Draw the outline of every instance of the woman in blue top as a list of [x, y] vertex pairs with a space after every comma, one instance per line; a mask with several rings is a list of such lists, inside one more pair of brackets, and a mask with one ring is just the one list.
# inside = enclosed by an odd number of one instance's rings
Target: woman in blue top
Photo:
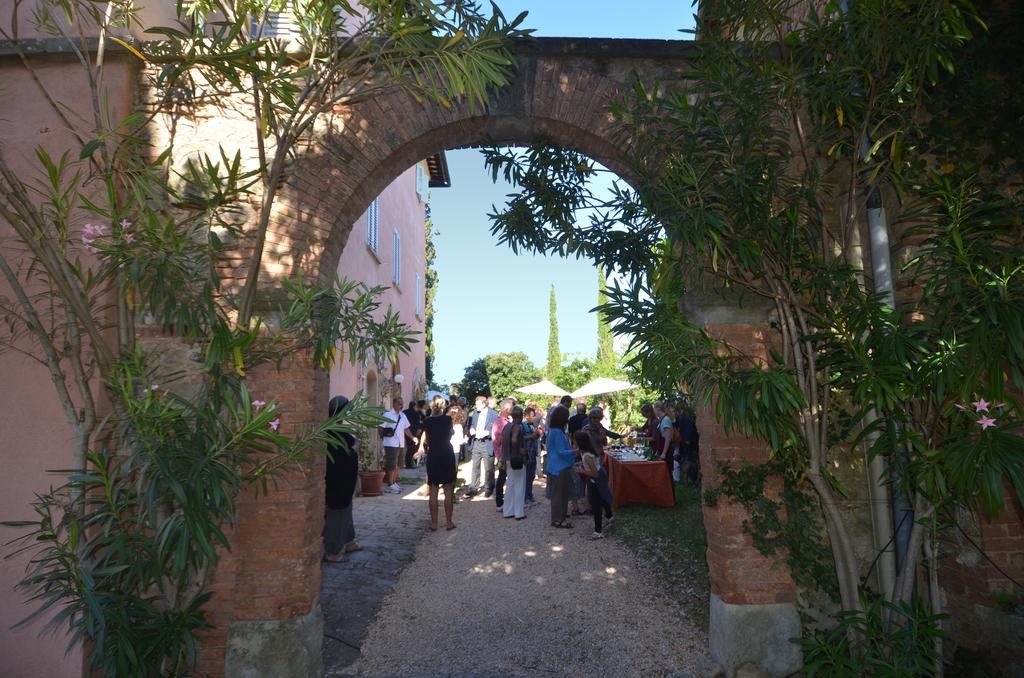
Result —
[[546, 469], [552, 489], [551, 494], [551, 525], [560, 528], [571, 528], [572, 524], [567, 515], [571, 489], [571, 481], [575, 459], [569, 440], [565, 432], [569, 417], [569, 410], [561, 404], [553, 408], [550, 418], [547, 442], [547, 452]]

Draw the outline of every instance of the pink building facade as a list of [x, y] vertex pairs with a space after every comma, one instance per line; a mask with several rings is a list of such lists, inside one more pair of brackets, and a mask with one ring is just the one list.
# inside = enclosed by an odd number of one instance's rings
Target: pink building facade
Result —
[[405, 324], [418, 334], [409, 354], [401, 356], [394, 362], [369, 360], [363, 365], [345, 359], [339, 360], [330, 373], [330, 396], [365, 393], [370, 401], [387, 407], [392, 394], [400, 394], [407, 401], [426, 390], [426, 374], [424, 333], [426, 281], [425, 243], [426, 209], [430, 187], [447, 187], [449, 183], [443, 154], [436, 154], [405, 171], [382, 192], [356, 222], [340, 259], [337, 271], [340, 277], [361, 282], [371, 287], [384, 287], [385, 291], [379, 298], [382, 308], [390, 307], [397, 311]]
[[[354, 228], [337, 269], [342, 277], [388, 288], [380, 298], [383, 308], [393, 307], [408, 326], [419, 333], [410, 353], [391, 364], [338, 362], [330, 374], [330, 395], [366, 392], [379, 402], [391, 394], [396, 375], [403, 374], [399, 391], [408, 400], [425, 379], [425, 348], [423, 341], [425, 310], [425, 211], [430, 186], [448, 185], [443, 156], [434, 156], [404, 171], [385, 189]], [[0, 482], [0, 520], [31, 520], [31, 504], [36, 494], [62, 482], [62, 475], [53, 471], [70, 468], [73, 438], [45, 366], [16, 351], [0, 351], [0, 464], [4, 470]], [[82, 647], [69, 648], [66, 632], [60, 628], [43, 633], [51, 613], [19, 629], [11, 628], [38, 607], [15, 588], [29, 565], [29, 552], [10, 557], [14, 548], [6, 544], [20, 533], [0, 526], [0, 678], [68, 678], [84, 675]], [[22, 177], [39, 177], [40, 167], [34, 151], [41, 146], [54, 158], [78, 144], [39, 93], [34, 83], [11, 50], [0, 45], [0, 143], [6, 162]], [[41, 81], [67, 110], [74, 110], [90, 99], [79, 65], [58, 49], [57, 42], [32, 27], [30, 3], [21, 3], [17, 27], [22, 40], [38, 39], [34, 46], [42, 55], [32, 57]], [[104, 74], [111, 117], [121, 120], [135, 108], [139, 65], [126, 55], [110, 56]], [[143, 8], [139, 18], [149, 25], [167, 25], [174, 21], [174, 2], [157, 2]], [[14, 265], [23, 265], [11, 227], [0, 218], [0, 248]], [[14, 0], [0, 0], [0, 20], [7, 27], [15, 5]], [[375, 225], [376, 241], [368, 239], [371, 215]], [[0, 280], [0, 298], [11, 295], [7, 285]], [[20, 349], [32, 350], [29, 341]], [[140, 33], [135, 39], [149, 39]]]

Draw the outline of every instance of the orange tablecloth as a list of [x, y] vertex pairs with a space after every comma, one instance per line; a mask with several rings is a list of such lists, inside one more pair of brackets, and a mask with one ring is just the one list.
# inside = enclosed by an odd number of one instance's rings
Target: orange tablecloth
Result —
[[642, 462], [622, 462], [606, 454], [605, 462], [613, 495], [613, 507], [617, 507], [630, 503], [647, 504], [671, 508], [674, 504], [673, 489], [666, 463], [662, 461]]

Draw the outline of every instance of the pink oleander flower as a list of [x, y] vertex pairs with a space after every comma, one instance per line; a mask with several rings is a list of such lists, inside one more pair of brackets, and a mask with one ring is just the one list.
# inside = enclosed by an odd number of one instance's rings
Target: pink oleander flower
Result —
[[121, 220], [120, 224], [121, 230], [121, 234], [123, 241], [127, 244], [132, 244], [134, 241], [134, 235], [130, 232], [131, 222], [126, 218]]
[[988, 412], [990, 403], [982, 398], [972, 403], [976, 412]]
[[82, 244], [88, 252], [95, 254], [101, 251], [92, 244], [96, 239], [107, 235], [107, 227], [101, 224], [95, 224], [87, 223], [83, 225]]
[[259, 410], [263, 408], [266, 404], [266, 402], [261, 400], [255, 400], [251, 402], [252, 406], [255, 410]]
[[982, 428], [984, 430], [995, 426], [995, 419], [985, 416], [978, 418], [977, 422]]
[[955, 406], [958, 410], [962, 411], [966, 411], [966, 407], [960, 404], [955, 404]]
[[96, 224], [86, 223], [83, 227], [83, 232], [86, 237], [99, 237], [107, 234], [107, 226], [102, 224]]
[[273, 420], [269, 422], [269, 426], [272, 431], [277, 432], [279, 428], [280, 424], [280, 417], [278, 417]]

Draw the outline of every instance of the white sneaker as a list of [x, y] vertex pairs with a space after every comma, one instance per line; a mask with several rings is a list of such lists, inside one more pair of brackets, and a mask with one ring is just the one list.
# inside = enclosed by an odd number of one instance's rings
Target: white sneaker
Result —
[[390, 487], [390, 492], [397, 494], [402, 492], [401, 487], [398, 483], [393, 483]]

